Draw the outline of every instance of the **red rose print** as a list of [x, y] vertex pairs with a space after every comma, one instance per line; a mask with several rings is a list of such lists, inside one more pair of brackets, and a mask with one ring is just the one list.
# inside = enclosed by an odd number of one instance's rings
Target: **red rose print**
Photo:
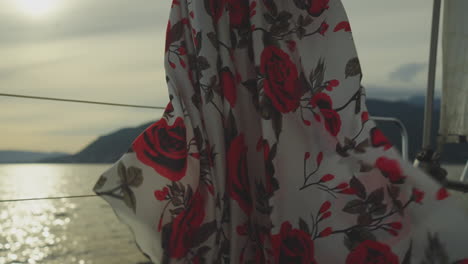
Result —
[[257, 2], [256, 1], [252, 1], [250, 5], [250, 9], [252, 9], [252, 10], [256, 8], [257, 4]]
[[245, 224], [239, 225], [237, 226], [236, 230], [238, 234], [243, 236], [247, 235], [248, 225], [248, 223], [243, 223]]
[[161, 201], [165, 200], [167, 196], [169, 193], [169, 191], [167, 187], [164, 187], [163, 190], [156, 190], [154, 193], [155, 196], [157, 200]]
[[373, 147], [384, 147], [384, 151], [385, 150], [391, 149], [392, 145], [382, 132], [381, 130], [376, 127], [375, 127], [370, 130], [371, 139], [371, 143]]
[[255, 262], [253, 263], [266, 263], [265, 259], [265, 255], [263, 250], [261, 249], [257, 249], [255, 255]]
[[233, 75], [229, 68], [223, 68], [220, 73], [220, 84], [224, 94], [224, 96], [229, 103], [230, 103], [231, 107], [235, 106], [237, 100], [237, 96], [236, 83]]
[[264, 150], [263, 153], [264, 157], [264, 161], [267, 161], [269, 157], [270, 153], [270, 147], [268, 143], [266, 142], [265, 142], [263, 150]]
[[276, 3], [275, 5], [274, 0], [262, 0], [264, 6], [270, 11], [271, 11], [277, 8], [273, 8], [276, 7]]
[[185, 47], [182, 47], [182, 46], [178, 48], [179, 55], [181, 55], [182, 56], [187, 54]]
[[225, 5], [225, 0], [206, 0], [205, 3], [205, 8], [208, 14], [213, 18], [215, 24], [216, 23], [217, 24], [223, 13]]
[[260, 72], [264, 75], [264, 92], [272, 102], [273, 106], [280, 112], [285, 113], [293, 111], [299, 106], [300, 100], [303, 94], [302, 90], [298, 84], [298, 72], [295, 64], [290, 59], [289, 55], [277, 47], [269, 46], [264, 49], [261, 56]]
[[315, 113], [313, 113], [314, 117], [314, 118], [317, 122], [321, 122], [321, 116]]
[[199, 191], [196, 191], [192, 197], [189, 207], [182, 212], [178, 214], [171, 224], [170, 240], [168, 242], [168, 248], [166, 249], [170, 256], [170, 257], [178, 259], [185, 257], [191, 247], [192, 239], [195, 233], [201, 226], [205, 217], [205, 212], [204, 201], [203, 197]]
[[251, 18], [256, 15], [256, 10], [252, 10], [254, 11], [250, 12], [250, 16]]
[[417, 203], [421, 203], [424, 197], [425, 193], [422, 191], [416, 188], [413, 188], [412, 195], [412, 199]]
[[212, 184], [208, 184], [207, 186], [208, 190], [212, 196], [213, 194], [214, 196], [214, 186]]
[[340, 116], [337, 111], [332, 109], [332, 102], [330, 97], [325, 93], [317, 93], [310, 99], [310, 104], [313, 108], [318, 107], [324, 118], [325, 128], [329, 131], [331, 135], [336, 136], [339, 132], [341, 128], [341, 120]]
[[448, 193], [447, 189], [446, 189], [442, 187], [442, 188], [439, 189], [436, 195], [436, 199], [439, 200], [443, 200], [449, 197], [449, 193]]
[[186, 64], [184, 60], [182, 59], [179, 60], [180, 65], [184, 68], [186, 68]]
[[403, 183], [403, 182], [406, 177], [404, 176], [399, 163], [397, 160], [393, 160], [385, 157], [381, 157], [376, 160], [375, 167], [376, 167], [381, 171], [383, 175], [389, 179], [392, 183]]
[[326, 237], [332, 234], [333, 231], [331, 227], [328, 227], [326, 228], [319, 233], [319, 237]]
[[319, 220], [321, 221], [330, 217], [332, 213], [328, 211], [329, 212], [326, 212], [321, 216]]
[[171, 33], [170, 35], [171, 27], [171, 22], [169, 21], [167, 25], [166, 34], [165, 51], [166, 53], [169, 49], [169, 47], [172, 42]]
[[258, 152], [262, 150], [264, 146], [264, 141], [263, 137], [260, 137], [257, 142], [256, 147], [256, 151]]
[[337, 80], [332, 80], [328, 82], [327, 83], [326, 90], [328, 91], [332, 91], [334, 87], [338, 86], [341, 83]]
[[364, 123], [368, 121], [369, 119], [369, 113], [367, 112], [362, 112], [361, 116], [361, 120], [363, 124]]
[[348, 21], [343, 21], [339, 23], [335, 26], [334, 31], [335, 32], [342, 30], [347, 31], [345, 32], [350, 32], [351, 30], [350, 25]]
[[285, 222], [281, 225], [280, 234], [272, 235], [271, 240], [275, 260], [274, 263], [290, 263], [307, 264], [316, 263], [314, 255], [314, 245], [311, 239], [310, 235], [303, 231], [298, 229], [293, 229], [291, 224], [289, 222]]
[[247, 0], [228, 0], [228, 7], [229, 11], [230, 23], [233, 28], [240, 28], [249, 24], [249, 1]]
[[329, 0], [309, 0], [309, 8], [308, 10], [309, 14], [316, 17], [321, 15], [325, 10], [329, 8], [328, 4], [329, 2]]
[[337, 189], [341, 189], [339, 190], [344, 189], [349, 187], [349, 184], [345, 182], [339, 184], [334, 188]]
[[[173, 7], [167, 24], [164, 61], [167, 72], [165, 79], [170, 97], [159, 119], [137, 137], [121, 160], [102, 176], [93, 190], [120, 213], [131, 214], [122, 220], [136, 230], [144, 223], [152, 231], [138, 236], [138, 244], [155, 263], [212, 263], [307, 264], [314, 263], [397, 264], [405, 258], [417, 263], [430, 262], [427, 252], [445, 244], [451, 233], [465, 234], [464, 225], [457, 226], [453, 223], [463, 222], [463, 214], [438, 225], [436, 220], [444, 217], [443, 212], [457, 211], [457, 205], [449, 202], [455, 194], [449, 189], [431, 186], [430, 180], [393, 152], [392, 144], [367, 110], [365, 89], [361, 84], [361, 67], [346, 12], [340, 0], [169, 0]], [[451, 264], [468, 262], [454, 247], [446, 246], [443, 253]], [[421, 212], [434, 213], [435, 217], [426, 217]]]
[[351, 188], [348, 188], [344, 189], [338, 193], [344, 194], [351, 195], [353, 195], [357, 193], [357, 191], [355, 189]]
[[165, 109], [165, 110], [164, 114], [166, 115], [172, 113], [174, 110], [172, 102], [169, 102]]
[[329, 131], [331, 135], [336, 136], [339, 132], [341, 128], [341, 120], [339, 114], [335, 110], [327, 109], [321, 109], [321, 112], [324, 118], [325, 124], [325, 128]]
[[393, 229], [383, 228], [384, 230], [393, 236], [398, 236], [398, 232], [397, 231]]
[[287, 40], [287, 45], [289, 50], [292, 52], [294, 52], [296, 49], [297, 44], [296, 43], [294, 40], [289, 40], [288, 42]]
[[167, 120], [163, 118], [148, 128], [134, 141], [132, 146], [139, 161], [151, 167], [162, 176], [172, 181], [178, 181], [184, 177], [187, 167], [187, 158], [188, 156], [186, 140], [186, 130], [184, 121], [181, 117], [177, 118], [172, 126], [168, 125]]
[[190, 263], [193, 264], [200, 264], [202, 263], [200, 258], [197, 254], [197, 256], [193, 257]]
[[323, 176], [320, 180], [320, 182], [327, 182], [332, 180], [336, 177], [335, 176], [331, 174], [327, 174]]
[[321, 214], [327, 211], [331, 208], [331, 203], [328, 201], [327, 201], [323, 203], [320, 208], [319, 213], [320, 214]]
[[397, 230], [401, 230], [403, 226], [401, 222], [394, 222], [387, 224], [392, 228]]
[[320, 33], [323, 37], [324, 35], [328, 29], [329, 27], [329, 25], [325, 22], [323, 22], [320, 27], [319, 31], [319, 35]]
[[393, 253], [388, 245], [375, 241], [370, 240], [366, 240], [360, 244], [350, 252], [346, 259], [346, 264], [398, 264], [399, 262], [399, 257]]
[[242, 134], [232, 140], [229, 147], [226, 158], [228, 178], [227, 185], [228, 183], [228, 192], [232, 199], [236, 200], [239, 205], [244, 212], [248, 214], [252, 211], [252, 200], [250, 192], [250, 187], [247, 170], [247, 156], [246, 158], [247, 148], [245, 142], [244, 135]]
[[193, 32], [193, 40], [194, 46], [198, 48], [200, 44], [199, 42], [199, 38], [197, 38], [197, 34], [198, 34], [194, 29]]
[[172, 3], [171, 8], [174, 8], [175, 5], [180, 5], [180, 2], [177, 0], [173, 0]]
[[200, 153], [190, 153], [190, 156], [196, 159], [200, 159], [201, 156]]
[[318, 107], [321, 109], [331, 109], [332, 107], [332, 101], [330, 97], [330, 96], [325, 93], [316, 93], [311, 99], [310, 103], [313, 108]]
[[322, 164], [323, 158], [323, 152], [319, 152], [318, 156], [317, 154], [316, 160], [317, 166], [320, 166], [321, 162]]

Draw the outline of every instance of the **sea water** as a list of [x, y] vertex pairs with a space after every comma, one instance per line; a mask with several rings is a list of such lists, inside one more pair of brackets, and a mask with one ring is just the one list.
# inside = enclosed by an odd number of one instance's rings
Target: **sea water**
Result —
[[[51, 200], [38, 200], [22, 202], [0, 202], [0, 264], [37, 264], [41, 263], [52, 264], [137, 264], [150, 263], [137, 249], [129, 229], [123, 224], [119, 222], [109, 205], [98, 197]], [[93, 194], [92, 189], [99, 175], [111, 165], [67, 164], [13, 164], [9, 165], [0, 165], [0, 200]], [[446, 167], [449, 171], [450, 178], [458, 179], [464, 166], [451, 165]], [[459, 194], [468, 202], [466, 197]]]
[[[0, 264], [17, 264], [21, 263], [34, 264], [44, 263], [49, 264], [137, 264], [149, 263], [147, 258], [139, 252], [127, 227], [118, 221], [112, 210], [105, 201], [98, 197], [51, 200], [42, 200], [22, 202], [0, 202]], [[0, 165], [0, 200], [93, 194], [92, 189], [99, 176], [109, 165], [61, 165], [39, 164], [21, 164], [19, 165]]]

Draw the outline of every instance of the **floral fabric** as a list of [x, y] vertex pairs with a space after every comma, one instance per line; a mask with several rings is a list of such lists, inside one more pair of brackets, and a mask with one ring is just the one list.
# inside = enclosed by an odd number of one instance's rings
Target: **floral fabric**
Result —
[[424, 174], [402, 159], [368, 115], [365, 103], [365, 90], [360, 84], [362, 75], [348, 20], [340, 0], [174, 0], [167, 29], [165, 61], [170, 100], [163, 117], [137, 138], [127, 153], [98, 180], [94, 190], [110, 203], [121, 220], [129, 225], [141, 250], [156, 263], [452, 263], [466, 263], [468, 234], [466, 209], [458, 205], [458, 201]]

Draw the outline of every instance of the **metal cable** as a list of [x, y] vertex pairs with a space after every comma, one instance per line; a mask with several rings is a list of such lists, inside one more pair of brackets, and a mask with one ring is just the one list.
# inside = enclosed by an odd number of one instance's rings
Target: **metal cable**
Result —
[[[68, 99], [58, 98], [45, 97], [25, 95], [11, 94], [4, 93], [0, 93], [0, 96], [9, 97], [22, 98], [40, 100], [44, 100], [65, 102], [80, 103], [91, 104], [112, 106], [125, 107], [139, 108], [152, 109], [164, 110], [166, 107], [153, 106], [135, 105], [115, 103], [102, 102], [81, 100]], [[92, 195], [80, 195], [68, 196], [52, 197], [32, 198], [16, 199], [0, 200], [0, 203], [17, 202], [31, 201], [42, 200], [50, 200], [78, 198], [97, 197], [99, 196], [94, 194]]]
[[22, 95], [14, 94], [0, 93], [0, 96], [9, 97], [21, 98], [32, 99], [41, 100], [58, 101], [62, 102], [83, 103], [88, 104], [105, 105], [109, 106], [128, 107], [137, 108], [154, 109], [163, 110], [166, 108], [164, 107], [156, 106], [134, 105], [127, 104], [113, 103], [104, 102], [92, 101], [81, 100], [67, 99], [60, 98], [42, 97], [38, 96]]
[[0, 203], [15, 202], [31, 201], [42, 200], [53, 200], [62, 199], [67, 198], [65, 199], [76, 198], [81, 198], [94, 197], [98, 197], [98, 195], [94, 194], [92, 195], [78, 195], [70, 196], [52, 197], [33, 198], [16, 199], [0, 200]]

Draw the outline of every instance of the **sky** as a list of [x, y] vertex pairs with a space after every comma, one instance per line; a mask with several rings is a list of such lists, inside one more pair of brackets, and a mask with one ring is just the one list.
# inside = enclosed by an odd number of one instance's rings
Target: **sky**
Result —
[[[168, 0], [0, 0], [0, 93], [6, 93], [144, 105], [165, 106], [168, 100], [163, 63], [163, 50], [166, 25], [170, 4]], [[343, 0], [349, 16], [364, 75], [363, 82], [370, 97], [392, 100], [400, 99], [424, 92], [427, 78], [427, 67], [432, 9], [432, 0], [395, 0], [391, 1], [367, 0]], [[0, 97], [0, 150], [58, 151], [75, 153], [97, 138], [123, 127], [137, 126], [160, 117], [162, 111], [65, 103]]]

